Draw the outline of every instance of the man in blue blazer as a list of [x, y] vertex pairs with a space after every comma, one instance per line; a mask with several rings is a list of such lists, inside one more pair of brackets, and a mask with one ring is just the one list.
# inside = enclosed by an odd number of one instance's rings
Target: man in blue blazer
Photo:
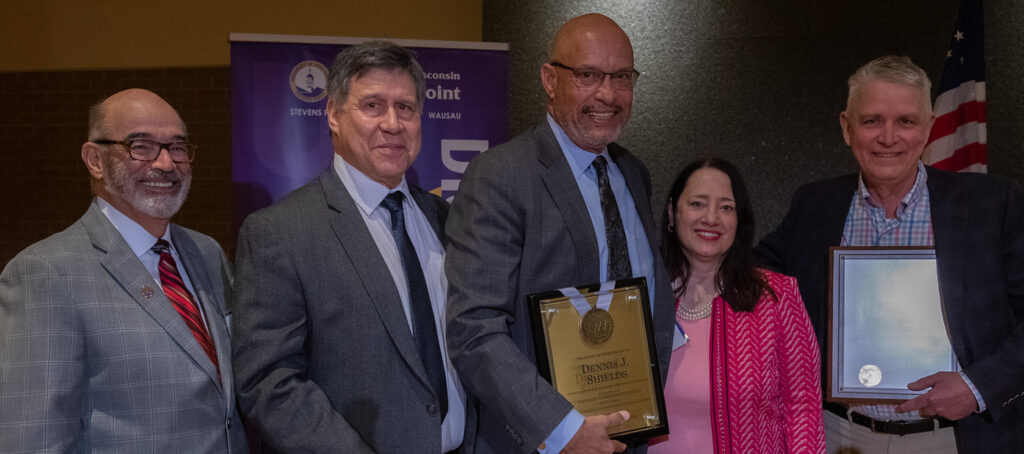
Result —
[[1019, 452], [1024, 446], [1024, 357], [1024, 199], [1018, 182], [987, 175], [950, 173], [922, 165], [919, 161], [934, 118], [929, 101], [929, 82], [924, 72], [904, 57], [889, 57], [872, 60], [851, 76], [847, 109], [840, 116], [844, 137], [860, 167], [860, 172], [801, 186], [794, 195], [791, 207], [779, 226], [762, 240], [756, 249], [764, 265], [798, 278], [800, 289], [826, 358], [828, 311], [828, 259], [830, 246], [931, 246], [935, 247], [944, 323], [963, 372], [938, 372], [909, 384], [911, 389], [929, 391], [892, 409], [875, 406], [846, 407], [829, 403], [824, 406], [828, 452], [854, 448], [866, 452], [951, 452], [972, 453]]
[[169, 222], [188, 195], [194, 149], [188, 142], [185, 126], [175, 110], [156, 94], [138, 88], [115, 93], [90, 111], [89, 136], [81, 151], [96, 198], [82, 217], [67, 229], [28, 247], [7, 264], [0, 278], [0, 452], [144, 452], [247, 453], [246, 438], [236, 411], [227, 310], [232, 288], [231, 267], [219, 245], [210, 237]]
[[420, 152], [424, 73], [410, 50], [385, 42], [371, 42], [346, 48], [336, 58], [329, 75], [328, 123], [335, 152], [330, 168], [274, 205], [248, 216], [240, 232], [236, 260], [239, 278], [234, 336], [240, 407], [249, 420], [256, 424], [269, 448], [280, 452], [415, 453], [472, 452], [474, 427], [472, 408], [448, 359], [443, 340], [446, 281], [443, 271], [447, 203], [407, 182], [404, 174]]

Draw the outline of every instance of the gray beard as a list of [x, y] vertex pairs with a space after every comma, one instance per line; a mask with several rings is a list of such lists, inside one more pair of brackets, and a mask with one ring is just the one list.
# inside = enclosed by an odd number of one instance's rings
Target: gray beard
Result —
[[[191, 174], [180, 181], [179, 191], [173, 195], [149, 195], [145, 193], [141, 184], [134, 182], [128, 174], [127, 167], [121, 162], [108, 156], [104, 156], [105, 166], [110, 172], [107, 178], [104, 178], [104, 186], [108, 193], [119, 195], [134, 208], [151, 217], [161, 219], [171, 218], [182, 207], [190, 188]], [[157, 170], [150, 169], [146, 176], [150, 178], [157, 179], [168, 174]]]

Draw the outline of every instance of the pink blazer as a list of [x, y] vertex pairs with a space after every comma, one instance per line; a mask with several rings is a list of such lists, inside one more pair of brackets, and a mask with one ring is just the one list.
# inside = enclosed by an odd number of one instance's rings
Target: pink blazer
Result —
[[816, 338], [794, 278], [762, 269], [768, 283], [778, 297], [777, 302], [768, 296], [763, 297], [752, 312], [734, 312], [722, 298], [716, 299], [712, 317], [710, 368], [711, 379], [712, 425], [714, 432], [716, 453], [825, 453], [820, 380], [820, 355]]

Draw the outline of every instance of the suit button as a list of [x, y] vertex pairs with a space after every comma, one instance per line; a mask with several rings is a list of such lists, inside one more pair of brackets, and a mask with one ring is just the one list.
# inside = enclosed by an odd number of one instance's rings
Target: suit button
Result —
[[435, 404], [428, 404], [426, 408], [428, 414], [434, 414], [438, 412], [438, 406]]
[[226, 420], [226, 425], [228, 429], [231, 429], [232, 427], [232, 420], [229, 416]]

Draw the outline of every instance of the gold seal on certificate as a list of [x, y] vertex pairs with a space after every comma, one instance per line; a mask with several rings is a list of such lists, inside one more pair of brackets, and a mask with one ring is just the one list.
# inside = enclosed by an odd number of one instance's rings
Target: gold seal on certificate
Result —
[[590, 344], [600, 344], [606, 342], [611, 336], [614, 329], [614, 320], [608, 311], [598, 308], [592, 308], [586, 312], [580, 321], [580, 335], [583, 340]]
[[609, 436], [622, 441], [643, 440], [669, 432], [652, 330], [648, 292], [644, 278], [608, 282], [584, 287], [569, 287], [528, 296], [536, 348], [538, 372], [584, 416], [602, 415], [622, 410], [630, 412], [631, 418], [622, 424], [609, 428]]

